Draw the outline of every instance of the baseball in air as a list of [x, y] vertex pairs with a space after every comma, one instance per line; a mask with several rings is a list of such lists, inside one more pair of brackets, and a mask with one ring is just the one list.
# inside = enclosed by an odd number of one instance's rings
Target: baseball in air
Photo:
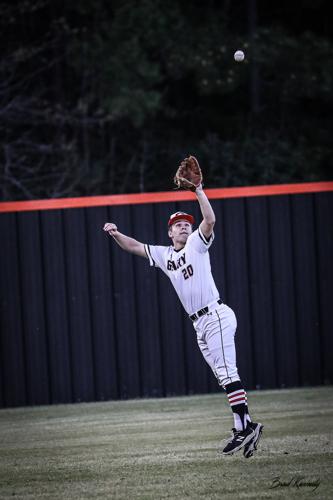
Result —
[[237, 50], [234, 55], [234, 57], [235, 61], [240, 62], [244, 60], [245, 56], [243, 51], [239, 50]]

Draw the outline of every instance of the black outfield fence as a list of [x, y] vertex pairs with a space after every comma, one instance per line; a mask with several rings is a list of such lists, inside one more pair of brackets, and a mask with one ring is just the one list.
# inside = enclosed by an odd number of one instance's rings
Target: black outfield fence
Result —
[[[166, 226], [169, 215], [179, 209], [192, 213], [200, 221], [198, 205], [191, 194], [169, 193], [161, 204], [157, 193], [155, 202], [140, 202], [140, 197], [128, 198], [129, 204], [107, 205], [113, 197], [98, 202], [99, 206], [84, 206], [79, 208], [65, 200], [72, 208], [40, 208], [32, 209], [30, 204], [0, 204], [0, 363], [0, 407], [214, 392], [219, 389], [196, 344], [195, 332], [166, 276], [159, 270], [150, 268], [148, 260], [133, 256], [121, 250], [101, 229], [106, 221], [115, 221], [120, 231], [151, 244], [169, 244]], [[333, 183], [324, 183], [311, 190], [306, 183], [301, 190], [285, 189], [287, 194], [241, 195], [233, 197], [224, 196], [229, 190], [212, 190], [212, 204], [217, 216], [215, 239], [210, 251], [213, 273], [223, 300], [235, 310], [238, 319], [237, 344], [239, 370], [246, 388], [272, 388], [332, 383], [333, 321]]]

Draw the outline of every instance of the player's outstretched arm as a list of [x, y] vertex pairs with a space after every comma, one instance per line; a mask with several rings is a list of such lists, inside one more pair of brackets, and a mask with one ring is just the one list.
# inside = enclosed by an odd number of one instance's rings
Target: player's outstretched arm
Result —
[[203, 190], [201, 183], [195, 191], [200, 207], [203, 219], [200, 225], [200, 228], [205, 237], [209, 239], [213, 231], [214, 226], [216, 221], [215, 214], [211, 205], [206, 195]]
[[121, 248], [129, 252], [142, 257], [148, 258], [144, 248], [144, 244], [138, 241], [119, 232], [115, 223], [106, 223], [103, 228], [104, 231], [109, 233], [118, 244]]

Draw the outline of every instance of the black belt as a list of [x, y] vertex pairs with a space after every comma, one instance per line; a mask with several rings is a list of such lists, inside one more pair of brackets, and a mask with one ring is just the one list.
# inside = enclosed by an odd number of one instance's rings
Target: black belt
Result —
[[[199, 310], [195, 313], [189, 316], [189, 318], [193, 321], [197, 320], [199, 318], [204, 315], [208, 313], [209, 309], [209, 307], [207, 306]], [[221, 299], [218, 299], [217, 302], [218, 304], [222, 304], [223, 303]]]

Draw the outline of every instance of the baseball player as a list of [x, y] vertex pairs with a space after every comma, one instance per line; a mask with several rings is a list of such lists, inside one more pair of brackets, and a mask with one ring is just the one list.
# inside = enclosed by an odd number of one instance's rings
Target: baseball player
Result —
[[241, 382], [236, 365], [235, 345], [234, 341], [237, 323], [234, 311], [221, 300], [212, 275], [209, 255], [208, 251], [214, 239], [215, 214], [200, 182], [195, 184], [195, 192], [202, 214], [202, 220], [198, 228], [193, 231], [194, 217], [184, 212], [176, 212], [171, 215], [168, 222], [168, 234], [172, 242], [171, 246], [158, 246], [142, 243], [121, 233], [115, 223], [106, 223], [103, 229], [111, 235], [121, 248], [131, 253], [148, 259], [151, 266], [160, 268], [169, 278], [196, 331], [198, 345], [206, 361], [211, 368], [219, 383], [225, 390], [233, 413], [234, 421], [232, 436], [223, 449], [223, 454], [230, 455], [242, 449], [246, 458], [251, 457], [256, 449], [264, 426], [260, 423], [252, 422], [248, 410], [246, 393]]

